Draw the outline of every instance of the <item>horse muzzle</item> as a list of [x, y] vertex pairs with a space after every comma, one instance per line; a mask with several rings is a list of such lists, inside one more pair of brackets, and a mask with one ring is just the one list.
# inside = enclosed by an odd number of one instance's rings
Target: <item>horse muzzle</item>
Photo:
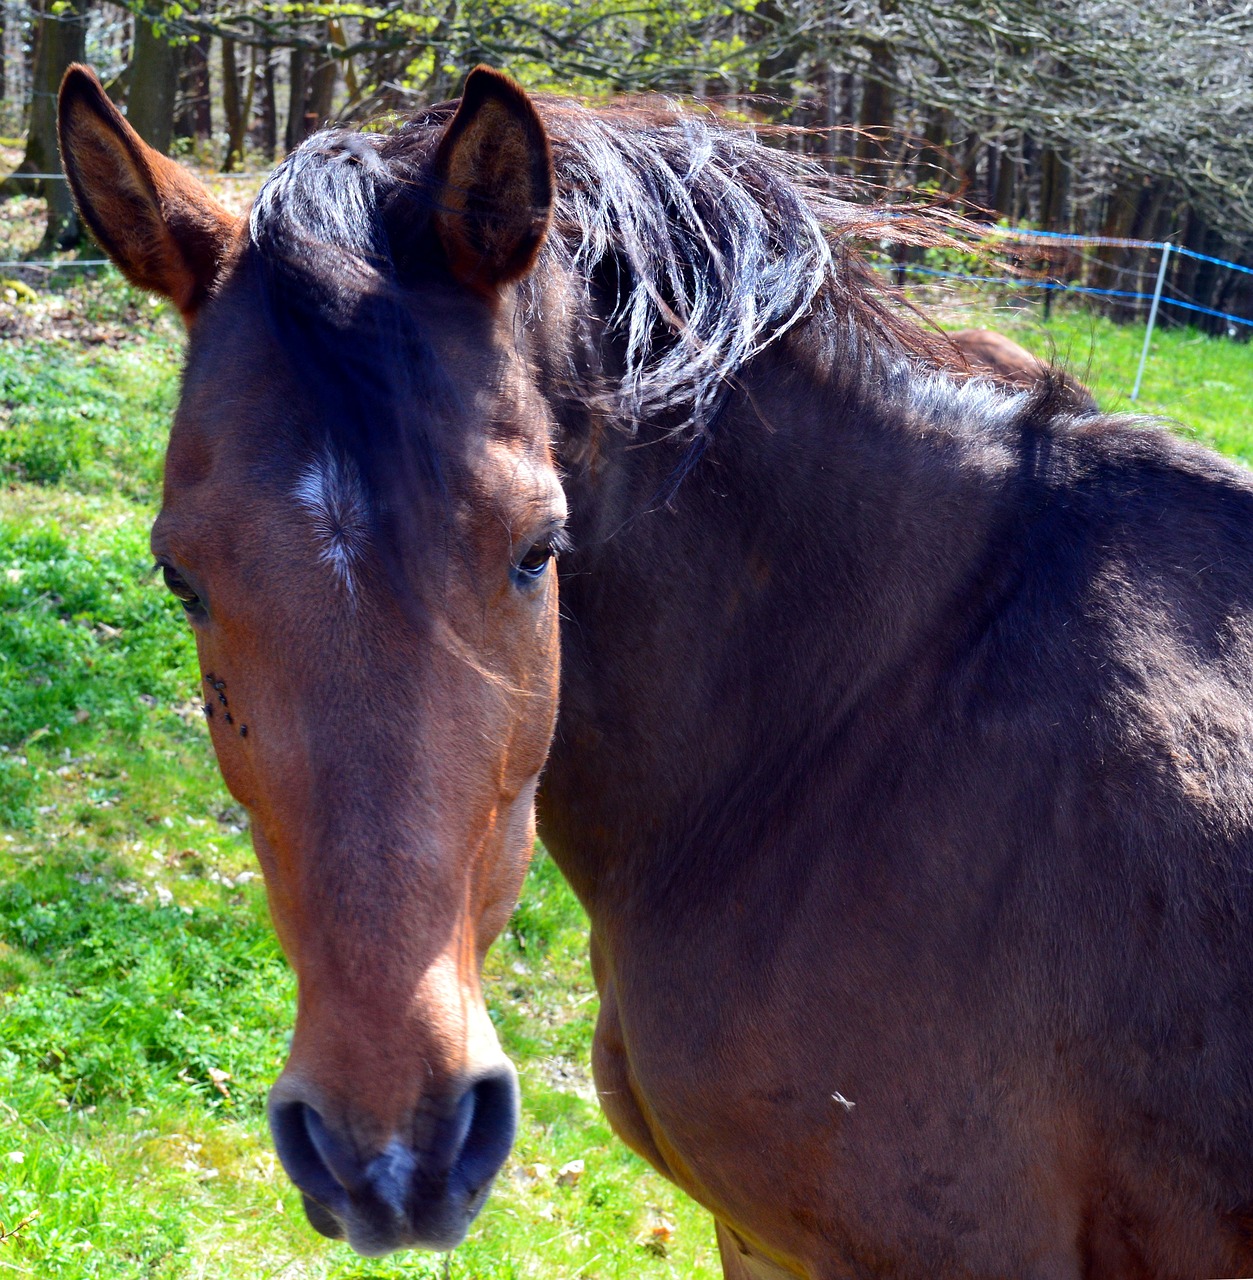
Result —
[[302, 1194], [307, 1217], [314, 1228], [329, 1238], [344, 1239], [360, 1255], [379, 1256], [401, 1249], [451, 1250], [464, 1239], [514, 1141], [519, 1110], [516, 1072], [505, 1061], [442, 1098], [426, 1097], [410, 1133], [394, 1135], [383, 1148], [364, 1155], [343, 1126], [336, 1126], [302, 1094], [300, 1083], [285, 1076], [272, 1089], [267, 1112], [277, 1152], [285, 1171]]

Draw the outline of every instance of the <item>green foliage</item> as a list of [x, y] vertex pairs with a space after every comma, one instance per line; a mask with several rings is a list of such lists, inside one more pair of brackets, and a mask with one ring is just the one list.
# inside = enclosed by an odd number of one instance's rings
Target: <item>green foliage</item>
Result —
[[[153, 895], [137, 886], [102, 897], [94, 875], [44, 867], [19, 877], [0, 892], [0, 940], [57, 976], [14, 991], [0, 1013], [0, 1038], [8, 1062], [31, 1064], [47, 1076], [64, 1101], [81, 1107], [113, 1100], [149, 1106], [190, 1094], [205, 1109], [260, 1108], [266, 1088], [281, 1067], [281, 1046], [269, 1029], [284, 1022], [293, 994], [280, 953], [262, 913], [198, 911], [152, 904]], [[226, 1070], [234, 1083], [227, 1093], [217, 1089], [209, 1072]]]
[[0, 742], [13, 747], [35, 732], [63, 733], [92, 716], [113, 729], [135, 732], [146, 717], [149, 703], [170, 699], [187, 681], [191, 646], [176, 605], [153, 589], [146, 520], [93, 503], [94, 510], [110, 514], [90, 531], [65, 525], [44, 514], [6, 519], [0, 533]]
[[[152, 342], [140, 346], [128, 342], [70, 353], [62, 343], [43, 341], [0, 344], [0, 475], [43, 483], [65, 482], [81, 492], [106, 492], [117, 489], [127, 496], [150, 498], [159, 480], [163, 437], [151, 429], [154, 421], [168, 422], [177, 391], [177, 371], [172, 357], [174, 336], [162, 328]], [[163, 346], [155, 366], [149, 351]]]

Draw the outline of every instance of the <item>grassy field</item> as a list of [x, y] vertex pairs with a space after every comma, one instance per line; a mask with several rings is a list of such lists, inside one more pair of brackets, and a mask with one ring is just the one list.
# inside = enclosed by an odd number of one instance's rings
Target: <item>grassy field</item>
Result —
[[[167, 311], [109, 277], [64, 289], [51, 304], [11, 289], [0, 313], [0, 463], [0, 1209], [0, 1277], [456, 1277], [495, 1280], [719, 1275], [709, 1220], [615, 1142], [595, 1105], [586, 1067], [595, 1009], [580, 909], [541, 852], [509, 929], [488, 960], [487, 999], [506, 1048], [521, 1068], [525, 1120], [520, 1139], [487, 1210], [451, 1261], [416, 1255], [369, 1263], [313, 1234], [272, 1154], [263, 1119], [264, 1092], [281, 1065], [293, 1010], [293, 982], [271, 932], [241, 813], [220, 784], [198, 708], [194, 651], [177, 606], [153, 579], [147, 549], [166, 424], [175, 399], [181, 336]], [[1142, 403], [1238, 456], [1252, 460], [1253, 349], [1177, 331], [1158, 336]], [[1045, 327], [1013, 312], [948, 315], [947, 320], [998, 325], [1034, 349], [1063, 356], [1111, 408], [1124, 406], [1143, 332], [1064, 313]], [[582, 1160], [581, 1176], [559, 1171]]]

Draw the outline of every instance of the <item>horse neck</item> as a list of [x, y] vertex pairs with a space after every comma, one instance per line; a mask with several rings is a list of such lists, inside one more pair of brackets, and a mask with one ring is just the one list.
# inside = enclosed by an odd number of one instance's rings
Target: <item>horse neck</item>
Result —
[[560, 720], [539, 803], [543, 837], [594, 919], [708, 859], [731, 860], [753, 843], [745, 821], [767, 822], [771, 805], [788, 805], [786, 782], [805, 761], [832, 758], [833, 734], [854, 744], [884, 692], [936, 658], [936, 641], [986, 569], [989, 544], [1002, 517], [1014, 458], [1012, 403], [990, 389], [912, 373], [900, 359], [871, 376], [856, 368], [858, 343], [852, 333], [836, 348], [803, 329], [752, 362], [711, 431], [709, 443], [694, 463], [690, 446], [643, 427], [638, 436], [573, 428], [564, 448], [575, 551], [561, 563], [563, 671]]

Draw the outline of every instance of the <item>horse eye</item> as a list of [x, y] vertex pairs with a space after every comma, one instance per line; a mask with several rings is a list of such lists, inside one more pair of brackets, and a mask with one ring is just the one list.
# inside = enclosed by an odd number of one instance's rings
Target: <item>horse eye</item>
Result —
[[545, 541], [534, 544], [517, 563], [514, 569], [515, 576], [522, 584], [536, 583], [543, 575], [556, 550], [551, 541]]
[[168, 565], [162, 565], [162, 572], [166, 587], [180, 602], [186, 611], [191, 612], [198, 610], [201, 606], [200, 598], [190, 586], [175, 569]]

